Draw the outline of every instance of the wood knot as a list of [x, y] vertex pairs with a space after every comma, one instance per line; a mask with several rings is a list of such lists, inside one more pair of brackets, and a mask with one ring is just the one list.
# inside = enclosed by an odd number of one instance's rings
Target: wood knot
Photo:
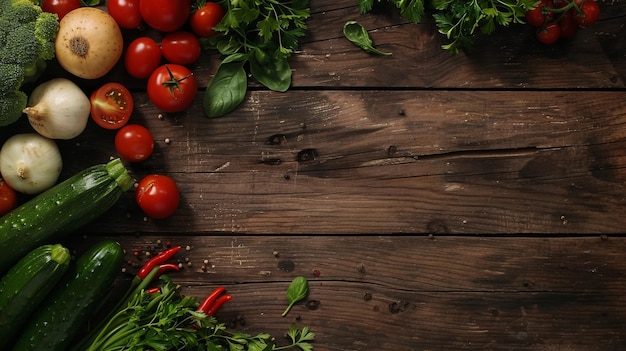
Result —
[[307, 148], [302, 150], [297, 154], [296, 159], [297, 162], [305, 162], [315, 160], [317, 159], [319, 155], [316, 149], [311, 148]]

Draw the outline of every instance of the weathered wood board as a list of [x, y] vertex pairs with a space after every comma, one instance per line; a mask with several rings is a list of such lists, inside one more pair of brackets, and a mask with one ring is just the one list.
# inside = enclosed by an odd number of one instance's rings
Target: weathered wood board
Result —
[[[121, 81], [132, 89], [136, 107], [132, 122], [146, 125], [156, 137], [156, 151], [147, 162], [127, 165], [137, 179], [149, 173], [168, 174], [176, 180], [183, 195], [176, 216], [163, 220], [148, 220], [134, 204], [132, 191], [124, 195], [116, 207], [65, 241], [77, 253], [104, 237], [118, 240], [127, 251], [126, 273], [116, 282], [122, 288], [141, 261], [132, 252], [167, 241], [190, 248], [176, 257], [186, 267], [174, 276], [186, 293], [201, 298], [216, 285], [224, 285], [235, 297], [217, 316], [234, 328], [251, 333], [268, 332], [280, 339], [292, 322], [316, 332], [315, 351], [383, 350], [388, 351], [430, 350], [609, 351], [626, 349], [625, 221], [626, 195], [626, 1], [601, 0], [602, 16], [595, 26], [580, 30], [575, 39], [548, 46], [537, 44], [531, 27], [517, 24], [482, 40], [475, 51], [452, 56], [440, 48], [446, 42], [430, 17], [418, 25], [409, 23], [394, 10], [360, 15], [355, 0], [315, 1], [301, 49], [290, 61], [293, 72], [292, 88], [284, 93], [271, 92], [251, 80], [245, 103], [228, 116], [211, 120], [202, 115], [203, 90], [217, 69], [219, 58], [211, 53], [192, 66], [201, 88], [192, 108], [180, 114], [162, 114], [147, 99], [144, 81], [129, 78], [121, 65], [101, 80], [78, 81], [87, 93], [108, 80]], [[80, 138], [59, 142], [65, 159], [62, 178], [114, 156], [114, 131], [104, 131], [91, 124]], [[343, 23], [354, 18], [368, 29], [377, 47], [394, 55], [380, 58], [363, 52], [342, 37]], [[310, 296], [284, 318], [286, 285], [298, 274], [310, 278]], [[1, 139], [29, 126], [23, 122], [2, 131]], [[126, 40], [145, 34], [159, 38], [158, 32], [129, 31]], [[49, 76], [64, 75], [52, 61]]]

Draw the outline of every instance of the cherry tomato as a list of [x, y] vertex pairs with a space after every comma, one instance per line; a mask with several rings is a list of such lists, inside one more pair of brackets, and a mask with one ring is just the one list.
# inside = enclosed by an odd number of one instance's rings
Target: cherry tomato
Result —
[[41, 9], [46, 12], [57, 14], [60, 20], [69, 12], [82, 6], [80, 0], [44, 0], [41, 4]]
[[177, 185], [173, 179], [165, 175], [151, 174], [141, 179], [139, 182], [135, 192], [135, 198], [136, 202], [146, 215], [152, 218], [161, 219], [169, 217], [175, 212], [178, 207], [180, 199], [180, 193]]
[[560, 33], [559, 37], [565, 39], [572, 39], [579, 30], [579, 26], [574, 19], [575, 14], [573, 9], [571, 9], [565, 13], [558, 23], [560, 29]]
[[182, 65], [191, 64], [199, 59], [201, 52], [200, 41], [195, 35], [190, 32], [182, 31], [178, 31], [167, 34], [161, 41], [161, 47], [164, 58], [169, 62]]
[[170, 0], [140, 0], [139, 8], [142, 18], [150, 27], [163, 32], [172, 32], [181, 28], [187, 21], [190, 15], [190, 0], [178, 0], [174, 1]]
[[152, 133], [146, 128], [137, 124], [128, 124], [120, 129], [115, 136], [115, 148], [120, 157], [131, 162], [139, 162], [145, 160], [152, 154], [154, 147], [154, 139]]
[[9, 186], [4, 180], [0, 179], [0, 216], [4, 215], [11, 211], [17, 207], [17, 195], [16, 191]]
[[148, 96], [154, 105], [163, 111], [173, 113], [183, 111], [192, 104], [198, 91], [198, 84], [196, 78], [188, 68], [184, 66], [176, 64], [165, 64], [157, 68], [148, 79], [147, 90]]
[[581, 14], [574, 17], [576, 22], [581, 26], [585, 26], [586, 27], [590, 26], [595, 23], [598, 19], [600, 14], [600, 8], [597, 2], [592, 0], [587, 0], [580, 6]]
[[543, 9], [545, 7], [553, 7], [552, 1], [548, 0], [542, 0], [534, 9], [527, 11], [525, 17], [527, 23], [533, 26], [538, 27], [542, 26], [552, 17], [552, 13], [549, 12], [544, 14]]
[[545, 26], [537, 29], [536, 36], [539, 41], [544, 44], [552, 44], [558, 41], [560, 34], [560, 30], [559, 25], [555, 22], [551, 22]]
[[118, 129], [127, 124], [132, 114], [134, 107], [134, 101], [132, 95], [126, 87], [119, 83], [114, 82], [110, 82], [105, 84], [93, 92], [90, 97], [91, 107], [90, 113], [93, 120], [101, 127], [108, 129]]
[[148, 37], [138, 37], [129, 44], [125, 54], [124, 61], [126, 71], [132, 76], [139, 79], [148, 78], [161, 63], [162, 53], [160, 46], [152, 39]]
[[214, 27], [221, 21], [225, 14], [223, 8], [218, 4], [214, 2], [206, 2], [206, 4], [191, 15], [190, 24], [193, 32], [200, 37], [208, 38], [216, 34]]
[[121, 28], [130, 29], [136, 29], [142, 22], [142, 18], [139, 9], [139, 4], [140, 0], [108, 0], [107, 7], [109, 13]]

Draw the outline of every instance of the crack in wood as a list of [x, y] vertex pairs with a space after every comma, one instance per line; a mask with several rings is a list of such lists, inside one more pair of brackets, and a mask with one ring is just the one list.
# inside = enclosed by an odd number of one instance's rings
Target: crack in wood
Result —
[[464, 150], [433, 154], [413, 156], [414, 159], [419, 160], [439, 160], [457, 158], [486, 158], [509, 157], [533, 155], [547, 148], [531, 147], [523, 147], [525, 148], [501, 149], [477, 150]]

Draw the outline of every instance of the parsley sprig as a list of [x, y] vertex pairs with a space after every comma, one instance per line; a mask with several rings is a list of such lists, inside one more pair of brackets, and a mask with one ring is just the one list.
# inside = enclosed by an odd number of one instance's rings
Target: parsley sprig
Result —
[[228, 330], [226, 326], [213, 317], [196, 310], [198, 303], [194, 298], [180, 295], [180, 287], [166, 276], [162, 276], [159, 292], [149, 292], [144, 289], [139, 289], [130, 298], [127, 304], [117, 311], [97, 333], [85, 350], [90, 351], [113, 351], [117, 350], [134, 351], [152, 350], [159, 351], [182, 350], [214, 351], [221, 350], [252, 351], [268, 351], [292, 349], [299, 349], [303, 351], [313, 351], [311, 342], [316, 336], [306, 327], [299, 329], [293, 324], [286, 333], [292, 344], [276, 347], [273, 337], [267, 333], [252, 335], [241, 332]]
[[524, 23], [525, 12], [537, 6], [539, 0], [357, 0], [361, 13], [369, 12], [376, 2], [389, 1], [396, 5], [403, 17], [414, 23], [420, 23], [427, 10], [431, 10], [437, 26], [440, 33], [446, 36], [449, 42], [441, 47], [455, 55], [465, 49], [471, 49], [474, 45], [477, 35], [490, 35], [499, 27], [506, 27], [513, 23]]

